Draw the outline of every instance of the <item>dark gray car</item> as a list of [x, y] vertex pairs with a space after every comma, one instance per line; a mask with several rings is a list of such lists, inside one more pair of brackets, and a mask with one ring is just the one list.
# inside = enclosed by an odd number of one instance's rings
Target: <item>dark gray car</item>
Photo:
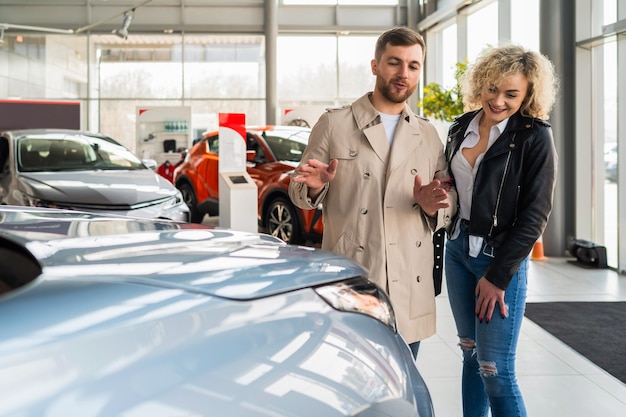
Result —
[[157, 218], [188, 222], [189, 211], [179, 191], [170, 183], [147, 166], [129, 150], [113, 139], [104, 135], [72, 130], [47, 130], [4, 131], [0, 135], [0, 204], [11, 205], [59, 208], [123, 215], [142, 218]]

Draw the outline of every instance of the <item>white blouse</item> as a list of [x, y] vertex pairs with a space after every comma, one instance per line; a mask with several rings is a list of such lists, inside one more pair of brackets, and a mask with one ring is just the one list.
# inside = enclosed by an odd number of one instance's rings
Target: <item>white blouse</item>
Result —
[[[471, 220], [470, 216], [475, 176], [479, 166], [485, 154], [505, 129], [509, 119], [508, 118], [497, 124], [491, 127], [487, 147], [484, 153], [480, 154], [477, 158], [473, 168], [462, 153], [462, 149], [475, 147], [480, 139], [479, 130], [479, 122], [484, 113], [481, 110], [472, 120], [467, 128], [463, 142], [451, 161], [450, 167], [455, 179], [455, 183], [459, 204], [458, 223], [462, 219]], [[476, 257], [482, 248], [483, 242], [483, 238], [479, 236], [474, 236], [470, 235], [469, 239], [470, 249], [470, 256]], [[458, 236], [459, 230], [459, 225], [457, 224], [455, 228], [456, 232], [450, 239], [454, 239]]]

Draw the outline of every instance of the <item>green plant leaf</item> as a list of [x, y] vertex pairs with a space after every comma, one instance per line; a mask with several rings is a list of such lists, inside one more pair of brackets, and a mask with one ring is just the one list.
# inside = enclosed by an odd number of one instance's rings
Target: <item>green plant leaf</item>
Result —
[[455, 117], [463, 113], [464, 108], [460, 85], [460, 80], [467, 68], [467, 60], [456, 63], [456, 68], [455, 72], [456, 84], [450, 89], [446, 89], [434, 82], [426, 85], [423, 89], [423, 98], [418, 103], [418, 107], [422, 108], [425, 115], [432, 118], [447, 122], [452, 122]]

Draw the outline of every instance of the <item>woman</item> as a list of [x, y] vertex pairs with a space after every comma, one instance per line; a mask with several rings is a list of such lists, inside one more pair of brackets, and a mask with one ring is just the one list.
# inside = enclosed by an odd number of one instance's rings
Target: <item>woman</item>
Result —
[[515, 354], [525, 307], [529, 255], [536, 240], [542, 235], [550, 213], [556, 177], [557, 159], [550, 126], [546, 121], [555, 100], [557, 81], [553, 66], [543, 55], [515, 45], [487, 49], [466, 72], [462, 83], [464, 103], [470, 111], [457, 118], [449, 130], [446, 157], [458, 192], [458, 212], [448, 231], [448, 241], [446, 245], [445, 270], [448, 292], [463, 355], [462, 393], [464, 417], [487, 416], [490, 408], [493, 417], [527, 416], [515, 373]]

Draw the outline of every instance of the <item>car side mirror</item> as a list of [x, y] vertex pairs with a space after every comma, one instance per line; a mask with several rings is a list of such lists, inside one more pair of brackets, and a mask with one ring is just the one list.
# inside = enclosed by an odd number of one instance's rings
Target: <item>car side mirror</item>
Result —
[[249, 162], [255, 162], [256, 158], [256, 154], [257, 154], [255, 150], [247, 150], [246, 153], [246, 161]]
[[148, 168], [154, 170], [156, 170], [158, 165], [156, 160], [152, 159], [142, 159], [142, 163]]

